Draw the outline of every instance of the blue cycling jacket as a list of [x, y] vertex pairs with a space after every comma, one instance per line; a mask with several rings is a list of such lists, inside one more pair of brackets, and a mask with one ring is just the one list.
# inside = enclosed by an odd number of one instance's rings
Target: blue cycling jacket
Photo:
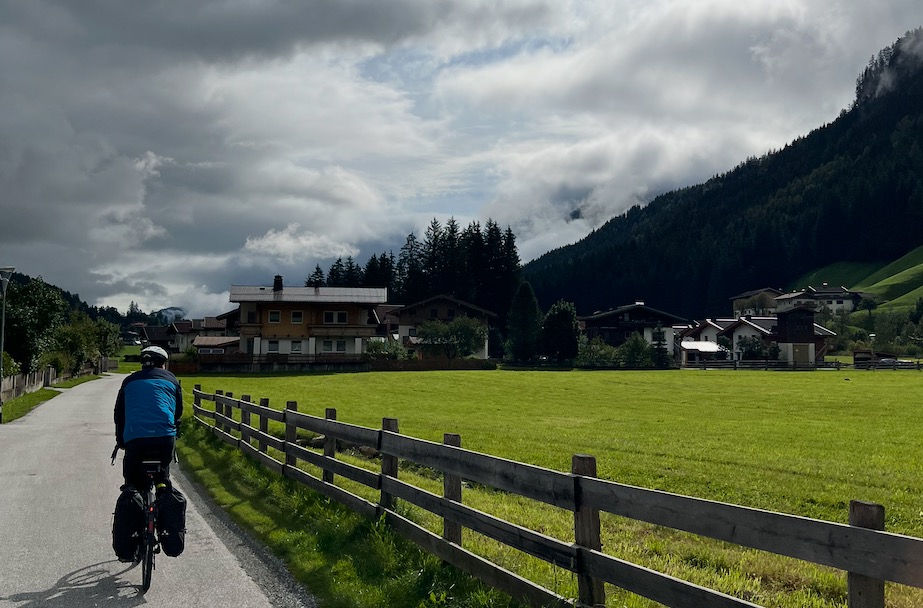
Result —
[[129, 376], [123, 382], [116, 401], [114, 414], [117, 444], [121, 446], [134, 439], [141, 438], [176, 436], [176, 422], [182, 416], [183, 406], [181, 385], [172, 372], [156, 367], [145, 367]]

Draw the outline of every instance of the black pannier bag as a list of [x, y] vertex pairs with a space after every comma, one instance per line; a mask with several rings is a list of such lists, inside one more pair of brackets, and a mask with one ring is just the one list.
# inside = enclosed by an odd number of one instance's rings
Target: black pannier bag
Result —
[[139, 492], [132, 487], [124, 487], [117, 500], [113, 515], [112, 536], [112, 546], [119, 560], [125, 562], [136, 561], [138, 550], [142, 540], [145, 518], [143, 500]]
[[159, 508], [157, 522], [159, 539], [162, 550], [167, 556], [174, 557], [178, 556], [184, 551], [186, 499], [183, 494], [174, 487], [158, 495]]

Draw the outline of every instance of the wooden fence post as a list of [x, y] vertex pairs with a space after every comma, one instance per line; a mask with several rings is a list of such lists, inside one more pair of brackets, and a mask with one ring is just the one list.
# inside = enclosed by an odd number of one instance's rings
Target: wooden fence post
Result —
[[[250, 426], [251, 422], [251, 414], [249, 410], [245, 410], [242, 404], [244, 402], [250, 402], [252, 396], [245, 394], [241, 396], [241, 424], [244, 425]], [[249, 447], [251, 444], [251, 438], [249, 433], [241, 426], [241, 439], [245, 441]]]
[[[398, 458], [395, 456], [382, 454], [381, 475], [396, 478], [398, 477]], [[398, 433], [399, 428], [398, 419], [390, 418], [383, 418], [382, 425], [382, 430]], [[380, 497], [380, 506], [385, 509], [392, 509], [394, 504], [394, 497], [382, 490]]]
[[[226, 403], [223, 407], [223, 414], [228, 418], [233, 418], [233, 408], [230, 403]], [[224, 431], [230, 435], [232, 429], [229, 424], [225, 423]], [[229, 399], [233, 398], [233, 392], [228, 392], [224, 395]]]
[[[462, 480], [459, 476], [444, 474], [444, 498], [460, 503], [462, 502]], [[448, 541], [456, 544], [462, 546], [462, 528], [459, 523], [450, 521], [444, 519], [443, 528], [443, 538]], [[461, 447], [461, 435], [445, 433], [443, 443], [446, 445], [457, 447]]]
[[[288, 421], [288, 417], [287, 414], [285, 422], [286, 428], [285, 433], [286, 449], [285, 464], [294, 467], [296, 464], [297, 460], [294, 454], [289, 452], [287, 445], [290, 444], [294, 445], [297, 437], [297, 427]], [[297, 411], [297, 403], [294, 401], [288, 401], [286, 404], [286, 414], [290, 411]]]
[[[259, 424], [259, 430], [263, 433], [268, 434], [268, 418], [261, 414]], [[263, 453], [267, 453], [267, 445], [264, 440], [260, 439], [259, 442], [259, 451]], [[261, 398], [259, 404], [260, 406], [269, 407], [269, 398]]]
[[[215, 398], [213, 402], [214, 406], [214, 412], [217, 414], [223, 414], [223, 407], [218, 400], [218, 396], [224, 396], [224, 391], [220, 389], [216, 389], [214, 394]], [[222, 430], [222, 425], [217, 418], [214, 421], [213, 430]]]
[[[884, 581], [855, 573], [849, 572], [847, 576], [848, 592], [847, 604], [848, 608], [884, 608], [885, 604], [884, 587]], [[868, 502], [854, 500], [850, 502], [849, 525], [876, 530], [885, 530], [885, 510], [882, 505]]]
[[[328, 433], [324, 438], [323, 453], [325, 457], [335, 457], [336, 451], [336, 439]], [[322, 478], [325, 483], [334, 484], [334, 472], [323, 469]], [[337, 416], [337, 412], [335, 408], [325, 408], [325, 419], [332, 420], [336, 420]]]
[[[580, 476], [597, 477], [597, 467], [595, 457], [588, 455], [573, 455], [572, 460], [572, 472], [575, 476], [575, 506], [574, 521], [575, 541], [578, 546], [587, 549], [601, 551], [601, 531], [599, 510], [582, 506], [582, 492], [580, 482]], [[588, 606], [605, 606], [605, 596], [604, 581], [593, 578], [583, 573], [583, 569], [578, 551], [577, 576], [579, 601]]]

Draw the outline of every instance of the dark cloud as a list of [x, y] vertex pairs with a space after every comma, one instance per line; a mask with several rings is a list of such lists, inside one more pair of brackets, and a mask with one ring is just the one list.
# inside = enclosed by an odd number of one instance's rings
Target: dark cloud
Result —
[[0, 262], [53, 282], [93, 302], [125, 308], [133, 300], [147, 310], [179, 305], [197, 317], [224, 311], [231, 283], [269, 283], [276, 272], [299, 285], [318, 262], [326, 269], [336, 256], [353, 253], [363, 262], [369, 254], [398, 249], [409, 231], [421, 233], [431, 218], [495, 219], [516, 229], [523, 260], [581, 237], [630, 205], [730, 168], [745, 157], [779, 146], [832, 118], [851, 101], [853, 83], [869, 57], [923, 20], [917, 2], [749, 5], [720, 0], [696, 3], [609, 1], [565, 3], [542, 0], [394, 0], [148, 2], [0, 0]]

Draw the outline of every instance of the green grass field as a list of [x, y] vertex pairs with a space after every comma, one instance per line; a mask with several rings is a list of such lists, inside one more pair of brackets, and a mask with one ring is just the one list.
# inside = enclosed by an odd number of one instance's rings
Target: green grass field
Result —
[[[783, 373], [686, 370], [670, 372], [446, 372], [257, 377], [183, 377], [187, 392], [198, 382], [208, 392], [218, 389], [270, 399], [275, 408], [296, 399], [300, 411], [322, 416], [325, 407], [336, 407], [341, 421], [379, 428], [383, 417], [399, 418], [401, 433], [440, 442], [445, 432], [460, 433], [465, 448], [566, 471], [573, 453], [596, 455], [600, 477], [640, 486], [844, 523], [851, 498], [885, 504], [889, 531], [923, 537], [923, 483], [919, 443], [923, 427], [918, 411], [923, 392], [923, 374], [908, 371]], [[840, 572], [613, 517], [603, 517], [606, 552], [768, 606], [831, 607], [845, 604], [845, 576]], [[567, 514], [494, 492], [467, 490], [464, 502], [559, 538], [570, 539], [572, 523]], [[469, 535], [466, 546], [567, 595], [575, 592], [570, 575]], [[923, 604], [919, 591], [895, 585], [889, 587], [889, 606], [907, 608]], [[650, 606], [649, 602], [611, 590], [609, 606]], [[401, 474], [424, 486], [438, 481], [410, 470]], [[435, 528], [439, 523], [419, 513], [419, 521]]]

